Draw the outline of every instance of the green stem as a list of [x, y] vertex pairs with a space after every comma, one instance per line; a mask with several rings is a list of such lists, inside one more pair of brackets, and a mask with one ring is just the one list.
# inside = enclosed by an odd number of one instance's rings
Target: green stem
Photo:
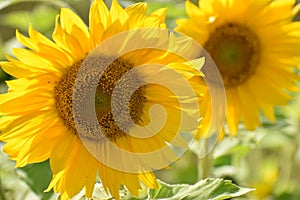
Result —
[[0, 183], [0, 199], [2, 200], [6, 200], [6, 198], [2, 187], [1, 180]]
[[[297, 166], [296, 162], [297, 156], [297, 152], [300, 146], [300, 138], [298, 134], [296, 134], [294, 151], [292, 153], [292, 161], [289, 179], [292, 180], [294, 178], [293, 175], [295, 173], [297, 173]], [[297, 129], [299, 133], [300, 130], [300, 119], [299, 119], [297, 125]]]
[[204, 142], [204, 152], [205, 157], [201, 158], [199, 158], [198, 163], [198, 178], [199, 180], [207, 178], [211, 175], [210, 174], [213, 164], [213, 155], [214, 149], [209, 149], [207, 142]]

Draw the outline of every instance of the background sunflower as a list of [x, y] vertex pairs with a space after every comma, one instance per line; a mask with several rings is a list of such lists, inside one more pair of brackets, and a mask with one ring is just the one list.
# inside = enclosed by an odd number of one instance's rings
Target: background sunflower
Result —
[[[300, 28], [299, 23], [293, 22], [294, 14], [294, 8], [295, 1], [272, 1], [268, 2], [254, 1], [249, 2], [220, 0], [216, 1], [206, 1], [199, 1], [199, 7], [189, 1], [186, 1], [186, 10], [189, 18], [182, 18], [177, 20], [177, 25], [176, 30], [193, 38], [199, 42], [213, 58], [222, 76], [227, 94], [226, 117], [226, 121], [231, 135], [237, 134], [239, 122], [242, 122], [248, 130], [253, 130], [260, 126], [260, 112], [264, 114], [270, 121], [275, 122], [274, 109], [275, 106], [286, 105], [291, 98], [288, 94], [299, 91], [296, 82], [300, 79], [294, 68], [299, 61], [300, 57], [297, 42], [300, 38], [297, 33]], [[279, 15], [278, 10], [283, 10]], [[276, 16], [272, 13], [278, 13]]]

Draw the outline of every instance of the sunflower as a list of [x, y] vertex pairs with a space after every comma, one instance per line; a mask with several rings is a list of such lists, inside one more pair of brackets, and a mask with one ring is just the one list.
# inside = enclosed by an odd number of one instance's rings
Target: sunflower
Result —
[[18, 48], [12, 50], [16, 58], [6, 55], [8, 61], [1, 62], [2, 68], [17, 79], [6, 82], [9, 88], [8, 93], [0, 95], [1, 131], [0, 140], [6, 143], [3, 149], [15, 163], [19, 167], [49, 159], [53, 176], [47, 191], [52, 189], [61, 195], [61, 199], [69, 199], [83, 189], [87, 197], [91, 198], [97, 173], [106, 191], [119, 200], [119, 185], [123, 185], [136, 197], [140, 188], [140, 182], [151, 188], [158, 187], [152, 170], [163, 168], [178, 158], [171, 148], [175, 146], [186, 147], [187, 141], [179, 133], [193, 133], [198, 125], [200, 114], [194, 111], [206, 89], [205, 85], [199, 86], [197, 80], [202, 75], [198, 69], [203, 63], [203, 59], [188, 60], [196, 57], [191, 55], [191, 50], [180, 47], [189, 40], [185, 37], [178, 37], [161, 28], [165, 27], [165, 9], [160, 9], [146, 15], [147, 5], [143, 3], [134, 4], [124, 9], [114, 0], [109, 11], [102, 0], [96, 0], [91, 5], [88, 29], [80, 18], [69, 9], [63, 8], [56, 18], [56, 25], [51, 40], [36, 31], [30, 25], [28, 38], [16, 31], [16, 38], [28, 49]]
[[299, 81], [299, 77], [295, 72], [293, 67], [297, 66], [300, 60], [299, 45], [300, 35], [298, 34], [300, 29], [300, 23], [291, 21], [297, 12], [293, 8], [295, 0], [284, 1], [276, 0], [252, 0], [248, 1], [232, 0], [199, 0], [199, 7], [189, 1], [186, 1], [186, 11], [189, 18], [179, 19], [176, 22], [178, 26], [174, 29], [191, 37], [201, 44], [210, 55], [216, 64], [222, 76], [226, 91], [226, 119], [231, 135], [237, 134], [238, 129], [238, 125], [241, 120], [248, 130], [253, 130], [261, 125], [260, 111], [272, 122], [275, 120], [274, 107], [287, 104], [291, 97], [289, 92], [296, 92], [298, 88], [295, 81]]

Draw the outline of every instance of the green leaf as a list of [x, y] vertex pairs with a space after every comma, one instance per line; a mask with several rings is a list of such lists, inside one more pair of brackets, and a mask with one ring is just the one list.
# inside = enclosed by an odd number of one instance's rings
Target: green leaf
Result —
[[[129, 192], [123, 188], [120, 189], [120, 199], [123, 200], [221, 200], [230, 198], [234, 197], [238, 197], [247, 193], [253, 190], [253, 189], [239, 187], [228, 180], [218, 179], [204, 179], [193, 185], [183, 184], [179, 184], [171, 185], [158, 180], [159, 188], [157, 189], [148, 189], [148, 197], [143, 191], [145, 190], [140, 191], [139, 197], [135, 197], [131, 196]], [[93, 200], [116, 200], [112, 196], [106, 193], [101, 183], [96, 183], [94, 189], [92, 197]], [[71, 199], [75, 200], [85, 200], [84, 189], [78, 194]], [[60, 200], [60, 196], [58, 195], [56, 200]]]
[[27, 166], [23, 168], [20, 169], [27, 174], [26, 178], [24, 178], [24, 180], [33, 191], [41, 197], [41, 199], [49, 199], [50, 197], [53, 193], [51, 192], [44, 192], [50, 182], [51, 178], [51, 171], [49, 165], [49, 161], [45, 161], [45, 162], [33, 164]]
[[[33, 200], [40, 199], [34, 192], [30, 191], [32, 190], [28, 186], [23, 180], [26, 179], [26, 174], [20, 170], [15, 168], [15, 162], [11, 160], [8, 160], [8, 159], [1, 150], [0, 151], [0, 200], [8, 200], [29, 199], [35, 199]], [[0, 148], [1, 149], [3, 145], [2, 141], [1, 143], [0, 141]]]
[[226, 199], [243, 195], [253, 190], [254, 189], [244, 188], [240, 187], [232, 183], [228, 180], [218, 179], [204, 179], [193, 185], [182, 184], [174, 185], [170, 185], [166, 183], [159, 181], [159, 188], [154, 190], [155, 189], [149, 189], [148, 200], [163, 200], [165, 199], [172, 200], [219, 200]]

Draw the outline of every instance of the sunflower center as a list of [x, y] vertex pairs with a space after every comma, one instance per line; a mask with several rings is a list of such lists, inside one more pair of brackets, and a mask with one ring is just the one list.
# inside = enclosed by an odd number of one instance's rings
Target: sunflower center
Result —
[[252, 76], [259, 61], [261, 48], [257, 36], [246, 26], [234, 23], [229, 23], [224, 25], [217, 28], [210, 36], [204, 47], [212, 57], [216, 64], [222, 76], [224, 83], [226, 87], [231, 87], [236, 86], [241, 84], [245, 81], [251, 76]]
[[[83, 62], [75, 64], [67, 69], [65, 73], [55, 87], [55, 91], [56, 109], [64, 124], [82, 137], [95, 141], [104, 139], [105, 137], [113, 141], [120, 137], [126, 136], [126, 133], [134, 123], [139, 123], [142, 112], [142, 106], [146, 99], [144, 95], [144, 86], [138, 87], [143, 84], [140, 76], [136, 73], [131, 73], [131, 76], [125, 76], [126, 78], [122, 78], [122, 84], [118, 84], [118, 91], [114, 93], [115, 102], [114, 107], [114, 112], [112, 112], [112, 105], [111, 103], [114, 89], [123, 75], [127, 72], [131, 70], [134, 66], [127, 61], [121, 58], [116, 59], [112, 63], [110, 58], [98, 57], [92, 57], [84, 64], [88, 66], [83, 73], [78, 74]], [[120, 115], [122, 120], [117, 123], [113, 116]], [[131, 91], [135, 91], [129, 98], [129, 102], [125, 103]], [[96, 115], [97, 121], [93, 120], [93, 114]], [[74, 108], [79, 104], [80, 109]], [[75, 87], [75, 81], [79, 88]], [[92, 89], [96, 87], [96, 91]], [[130, 115], [128, 117], [128, 109]], [[99, 132], [99, 125], [101, 129]], [[139, 88], [136, 90], [132, 89]], [[100, 73], [101, 75], [99, 80]]]

